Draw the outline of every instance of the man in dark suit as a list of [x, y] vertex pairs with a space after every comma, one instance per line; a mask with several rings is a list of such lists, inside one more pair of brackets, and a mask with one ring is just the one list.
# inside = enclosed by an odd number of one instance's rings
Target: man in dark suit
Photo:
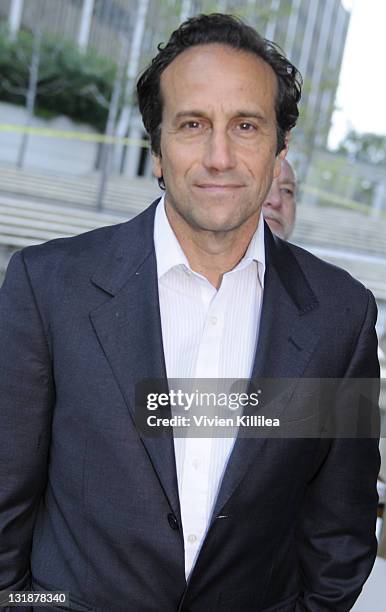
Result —
[[[297, 437], [298, 424], [309, 422], [321, 435], [320, 414], [299, 389], [299, 379], [377, 378], [378, 371], [374, 297], [348, 274], [279, 239], [262, 223], [261, 206], [287, 149], [289, 131], [296, 122], [300, 92], [298, 71], [251, 28], [226, 15], [198, 16], [179, 27], [137, 84], [140, 108], [151, 139], [156, 176], [166, 187], [165, 197], [128, 223], [25, 249], [13, 257], [0, 296], [0, 420], [0, 589], [70, 592], [70, 608], [80, 611], [187, 612], [342, 612], [350, 609], [371, 569], [375, 557], [376, 481], [379, 465], [377, 439], [313, 435]], [[274, 405], [274, 412], [294, 435], [217, 438], [146, 436], [135, 425], [135, 386], [145, 379], [198, 378], [249, 378], [252, 385], [265, 377], [289, 380], [288, 401]], [[247, 405], [244, 412], [253, 415], [254, 407]]]

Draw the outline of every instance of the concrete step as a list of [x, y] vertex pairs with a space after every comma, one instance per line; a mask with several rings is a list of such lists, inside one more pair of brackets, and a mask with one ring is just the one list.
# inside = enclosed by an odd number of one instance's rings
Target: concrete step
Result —
[[297, 212], [297, 220], [293, 237], [296, 242], [304, 242], [318, 246], [334, 247], [343, 251], [348, 250], [354, 253], [361, 252], [386, 257], [386, 218], [381, 217], [376, 219], [356, 211], [336, 209], [329, 207], [315, 207], [300, 205]]
[[[91, 174], [85, 177], [59, 176], [55, 174], [42, 175], [36, 172], [22, 170], [2, 165], [0, 169], [0, 193], [26, 196], [43, 201], [55, 202], [95, 208], [100, 179], [98, 174]], [[107, 182], [104, 204], [105, 208], [123, 210], [131, 209], [139, 212], [149, 203], [159, 196], [160, 191], [155, 181], [150, 181], [146, 179], [129, 179], [125, 177], [114, 177]]]
[[67, 206], [63, 207], [55, 204], [43, 203], [34, 202], [30, 200], [0, 195], [1, 212], [6, 215], [13, 216], [22, 216], [26, 218], [32, 218], [53, 219], [59, 223], [65, 219], [69, 218], [74, 219], [79, 226], [86, 225], [87, 227], [90, 223], [101, 222], [107, 224], [118, 222], [128, 217], [121, 212], [113, 212], [109, 213], [92, 211]]
[[334, 249], [316, 246], [307, 242], [297, 243], [298, 245], [313, 253], [320, 258], [348, 271], [352, 276], [360, 281], [371, 290], [378, 299], [386, 300], [386, 258], [381, 258], [368, 255], [350, 255], [346, 252], [339, 251]]
[[92, 211], [81, 210], [67, 206], [62, 208], [52, 204], [36, 203], [0, 195], [0, 244], [12, 248], [18, 248], [47, 241], [55, 238], [74, 235], [100, 227], [117, 223], [127, 220], [128, 215], [99, 213]]

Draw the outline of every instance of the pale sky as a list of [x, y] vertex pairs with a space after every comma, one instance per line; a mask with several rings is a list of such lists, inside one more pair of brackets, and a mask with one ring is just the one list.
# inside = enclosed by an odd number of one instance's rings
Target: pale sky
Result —
[[343, 0], [343, 4], [353, 12], [351, 18], [343, 61], [337, 100], [337, 105], [341, 110], [336, 112], [334, 116], [333, 127], [329, 140], [330, 146], [335, 146], [350, 127], [360, 132], [372, 132], [386, 135], [386, 0]]

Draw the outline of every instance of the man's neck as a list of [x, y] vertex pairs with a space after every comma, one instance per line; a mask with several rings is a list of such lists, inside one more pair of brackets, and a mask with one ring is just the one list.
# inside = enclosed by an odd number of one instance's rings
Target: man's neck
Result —
[[165, 209], [170, 224], [189, 263], [192, 270], [203, 275], [216, 289], [220, 287], [223, 275], [234, 268], [242, 259], [257, 228], [259, 217], [253, 216], [248, 221], [238, 228], [224, 232], [216, 232], [192, 228], [172, 207], [165, 202]]

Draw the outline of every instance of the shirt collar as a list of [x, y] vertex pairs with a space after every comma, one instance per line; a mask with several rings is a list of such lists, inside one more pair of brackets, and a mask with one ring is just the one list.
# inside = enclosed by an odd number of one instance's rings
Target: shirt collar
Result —
[[[154, 227], [154, 241], [157, 265], [157, 274], [159, 279], [171, 269], [180, 266], [184, 266], [191, 270], [188, 260], [177, 239], [167, 217], [165, 209], [165, 196], [163, 196], [157, 206], [155, 214]], [[262, 288], [264, 287], [265, 265], [264, 230], [263, 214], [260, 215], [258, 226], [250, 242], [246, 252], [242, 259], [231, 272], [244, 268], [253, 261], [257, 262], [259, 280]]]
[[157, 206], [155, 214], [154, 227], [154, 240], [157, 264], [157, 274], [159, 279], [167, 272], [174, 267], [183, 265], [190, 269], [189, 262], [178, 241], [170, 224], [166, 214], [164, 202], [165, 196], [163, 196]]

